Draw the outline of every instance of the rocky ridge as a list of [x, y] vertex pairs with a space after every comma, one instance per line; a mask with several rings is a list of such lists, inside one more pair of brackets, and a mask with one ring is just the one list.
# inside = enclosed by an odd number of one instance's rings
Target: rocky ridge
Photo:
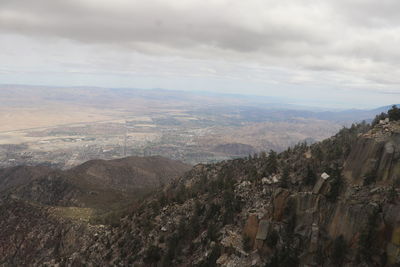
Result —
[[[1, 226], [13, 225], [13, 229], [24, 229], [21, 236], [10, 228], [0, 242], [0, 264], [18, 264], [76, 266], [95, 266], [99, 264], [113, 266], [398, 266], [400, 262], [400, 204], [398, 195], [400, 183], [400, 122], [391, 122], [373, 127], [363, 124], [355, 125], [322, 142], [311, 145], [300, 144], [279, 154], [273, 153], [256, 155], [245, 159], [238, 159], [207, 165], [198, 165], [145, 200], [140, 206], [126, 212], [117, 225], [94, 225], [83, 222], [54, 218], [51, 208], [39, 207], [40, 212], [34, 212], [38, 220], [31, 220], [32, 227], [28, 230], [22, 227], [26, 217], [25, 208], [19, 213], [12, 209], [27, 204], [18, 199], [3, 199], [1, 206], [4, 210], [0, 218]], [[46, 224], [54, 232], [50, 241], [44, 234]], [[27, 250], [32, 235], [39, 246]]]

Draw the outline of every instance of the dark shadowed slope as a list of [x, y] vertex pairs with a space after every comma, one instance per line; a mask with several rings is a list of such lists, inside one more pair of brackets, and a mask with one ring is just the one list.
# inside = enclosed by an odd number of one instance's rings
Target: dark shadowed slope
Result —
[[91, 184], [98, 185], [123, 191], [127, 191], [135, 189], [144, 189], [157, 187], [169, 182], [172, 178], [180, 175], [184, 172], [190, 170], [190, 165], [158, 156], [151, 157], [130, 157], [107, 161], [105, 160], [95, 160], [89, 161], [66, 172], [80, 180], [76, 182], [85, 182]]
[[73, 169], [64, 171], [60, 170], [53, 170], [41, 167], [19, 167], [1, 170], [0, 180], [3, 190], [7, 189], [9, 194], [15, 198], [44, 205], [69, 207], [71, 206], [106, 211], [128, 205], [134, 200], [136, 200], [149, 192], [179, 176], [190, 169], [189, 165], [160, 157], [131, 157], [107, 161], [103, 160], [95, 160], [87, 162]]
[[8, 168], [0, 169], [0, 192], [3, 192], [10, 188], [29, 183], [30, 182], [42, 176], [47, 174], [53, 170], [49, 168], [41, 166], [19, 166], [13, 167]]

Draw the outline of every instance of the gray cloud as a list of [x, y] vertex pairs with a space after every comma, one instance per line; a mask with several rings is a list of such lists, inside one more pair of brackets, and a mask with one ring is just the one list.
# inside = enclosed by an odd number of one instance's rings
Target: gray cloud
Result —
[[[0, 35], [18, 34], [32, 38], [41, 38], [49, 43], [55, 40], [69, 40], [86, 47], [103, 47], [101, 53], [105, 54], [106, 49], [119, 50], [117, 57], [86, 56], [93, 61], [99, 61], [105, 68], [109, 67], [115, 71], [132, 68], [129, 53], [138, 53], [156, 57], [155, 62], [151, 59], [141, 60], [142, 65], [139, 69], [153, 69], [160, 57], [180, 57], [180, 68], [176, 67], [175, 73], [186, 73], [184, 69], [193, 69], [204, 64], [198, 62], [205, 59], [209, 64], [219, 66], [219, 60], [248, 67], [252, 65], [281, 68], [288, 75], [287, 82], [313, 84], [327, 83], [335, 86], [347, 86], [361, 89], [366, 87], [392, 91], [400, 82], [400, 17], [398, 13], [400, 2], [396, 0], [279, 0], [255, 0], [243, 1], [221, 0], [172, 0], [168, 1], [154, 0], [138, 1], [130, 0], [37, 0], [33, 1], [19, 0], [1, 0], [0, 9]], [[212, 75], [231, 77], [233, 73], [225, 68]], [[116, 66], [112, 59], [122, 60], [121, 65]], [[78, 65], [83, 66], [84, 62], [77, 59]], [[92, 72], [96, 64], [92, 63], [90, 68]], [[69, 61], [61, 57], [61, 61]]]
[[117, 1], [109, 7], [101, 5], [102, 1], [83, 1], [41, 0], [35, 1], [13, 0], [5, 0], [1, 7], [0, 16], [0, 30], [25, 34], [56, 36], [85, 42], [104, 43], [116, 42], [121, 43], [150, 42], [178, 48], [204, 45], [222, 49], [231, 49], [241, 52], [245, 52], [276, 47], [283, 43], [289, 42], [319, 42], [323, 40], [310, 29], [294, 21], [290, 22], [294, 17], [285, 17], [275, 20], [275, 16], [280, 16], [282, 7], [277, 6], [275, 11], [266, 1], [253, 1], [263, 6], [236, 4], [232, 1], [215, 1], [213, 5], [213, 1], [187, 1], [193, 5], [186, 4], [182, 7], [177, 0], [170, 3], [163, 1]]

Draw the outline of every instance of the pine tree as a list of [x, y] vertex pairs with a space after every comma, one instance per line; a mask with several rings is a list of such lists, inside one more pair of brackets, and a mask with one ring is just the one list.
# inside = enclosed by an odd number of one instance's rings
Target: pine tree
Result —
[[304, 180], [305, 185], [314, 185], [316, 181], [317, 178], [315, 173], [310, 166], [311, 165], [307, 165], [307, 172], [305, 177]]
[[388, 112], [388, 116], [390, 120], [391, 121], [395, 121], [400, 120], [400, 109], [395, 105], [393, 105], [391, 109]]
[[336, 201], [338, 196], [339, 196], [340, 190], [342, 183], [342, 179], [341, 172], [338, 166], [336, 165], [331, 176], [330, 186], [330, 190], [327, 196], [328, 200], [332, 201], [332, 202]]
[[280, 186], [283, 188], [288, 188], [290, 180], [289, 182], [289, 169], [286, 165], [283, 169], [282, 174], [280, 181]]
[[267, 159], [266, 170], [270, 173], [276, 173], [278, 168], [277, 153], [275, 151], [271, 150], [270, 151]]

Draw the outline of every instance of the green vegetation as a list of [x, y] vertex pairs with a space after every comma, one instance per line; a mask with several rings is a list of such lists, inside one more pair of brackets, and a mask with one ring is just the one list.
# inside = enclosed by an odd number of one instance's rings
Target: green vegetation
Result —
[[267, 158], [266, 165], [266, 171], [271, 174], [273, 174], [277, 172], [278, 166], [278, 162], [277, 153], [275, 151], [271, 150], [270, 151]]
[[317, 175], [316, 174], [311, 167], [309, 163], [307, 166], [307, 171], [303, 181], [304, 181], [304, 184], [308, 186], [313, 186], [315, 183], [317, 179]]
[[310, 146], [313, 158], [315, 159], [315, 163], [318, 167], [326, 163], [343, 162], [350, 152], [352, 145], [357, 141], [358, 135], [366, 132], [371, 129], [371, 126], [364, 121], [358, 124], [352, 124], [350, 128], [344, 128], [339, 131], [336, 135], [319, 143], [314, 144]]
[[336, 165], [332, 172], [330, 180], [330, 189], [328, 194], [327, 195], [327, 199], [331, 201], [331, 202], [335, 202], [337, 199], [339, 195], [341, 186], [342, 184], [342, 179], [341, 172], [338, 166]]
[[372, 127], [373, 126], [379, 123], [380, 120], [385, 120], [383, 119], [389, 118], [390, 121], [396, 121], [400, 120], [400, 109], [395, 105], [393, 105], [391, 109], [389, 109], [387, 113], [382, 112], [382, 113], [376, 116], [372, 123]]
[[386, 120], [384, 119], [388, 118], [388, 114], [383, 112], [378, 115], [376, 115], [376, 116], [372, 122], [372, 126], [374, 126], [378, 124], [381, 120]]
[[388, 110], [388, 116], [390, 121], [396, 121], [400, 120], [400, 109], [395, 105], [394, 104], [390, 110]]
[[283, 188], [288, 188], [290, 183], [289, 170], [288, 166], [284, 166], [282, 171], [282, 175], [280, 181], [280, 186]]

